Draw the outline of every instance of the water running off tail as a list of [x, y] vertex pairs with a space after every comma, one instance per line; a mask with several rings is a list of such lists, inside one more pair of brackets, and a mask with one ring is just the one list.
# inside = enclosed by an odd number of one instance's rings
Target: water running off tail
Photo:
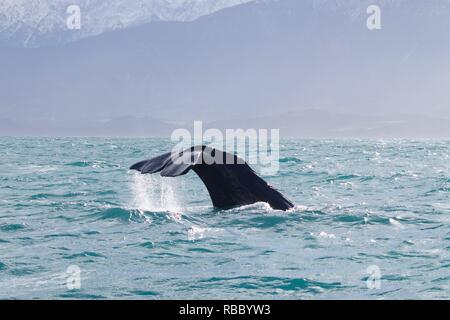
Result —
[[176, 190], [180, 190], [180, 180], [149, 175], [133, 174], [131, 183], [132, 201], [131, 206], [139, 210], [146, 211], [160, 211], [179, 212], [182, 208], [180, 204], [180, 197]]

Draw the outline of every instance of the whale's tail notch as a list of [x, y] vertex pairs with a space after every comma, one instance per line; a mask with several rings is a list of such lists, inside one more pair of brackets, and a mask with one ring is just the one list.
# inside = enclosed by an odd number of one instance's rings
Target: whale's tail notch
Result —
[[282, 210], [287, 210], [295, 206], [279, 192], [257, 175], [245, 161], [235, 155], [212, 148], [204, 146], [196, 146], [179, 152], [167, 153], [148, 160], [141, 161], [131, 166], [130, 169], [139, 171], [143, 174], [150, 174], [159, 172], [162, 177], [174, 177], [186, 174], [192, 169], [198, 175], [205, 185], [209, 193], [214, 206], [218, 208], [230, 208], [260, 202], [267, 202], [273, 209]]

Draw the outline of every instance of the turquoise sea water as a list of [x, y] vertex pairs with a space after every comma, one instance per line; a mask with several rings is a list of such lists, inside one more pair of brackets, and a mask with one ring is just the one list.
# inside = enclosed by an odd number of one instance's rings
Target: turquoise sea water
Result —
[[[170, 150], [169, 141], [160, 139], [42, 138], [0, 138], [0, 298], [52, 298], [197, 299], [238, 298], [311, 299], [450, 298], [450, 141], [282, 140], [279, 174], [263, 177], [298, 205], [290, 212], [273, 211], [263, 203], [224, 211], [213, 210], [205, 187], [193, 172], [181, 178], [162, 178], [158, 176], [143, 176], [129, 171], [128, 167], [135, 162]], [[74, 289], [70, 285], [73, 274], [67, 273], [68, 266], [76, 266], [81, 272], [80, 289]]]

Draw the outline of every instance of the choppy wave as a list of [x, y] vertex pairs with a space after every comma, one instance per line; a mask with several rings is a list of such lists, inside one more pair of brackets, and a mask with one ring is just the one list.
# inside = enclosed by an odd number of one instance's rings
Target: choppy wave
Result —
[[279, 162], [282, 163], [293, 163], [297, 164], [302, 162], [302, 160], [296, 157], [283, 157], [281, 158], [280, 158]]
[[[206, 189], [195, 174], [173, 179], [152, 175], [140, 175], [126, 170], [132, 162], [166, 151], [168, 142], [163, 139], [29, 139], [0, 138], [3, 157], [0, 172], [0, 298], [52, 298], [75, 299], [136, 298], [278, 298], [282, 299], [321, 298], [448, 298], [448, 261], [450, 213], [449, 198], [450, 169], [448, 165], [450, 141], [287, 140], [282, 142], [280, 171], [266, 179], [297, 205], [287, 212], [274, 210], [264, 202], [227, 210], [216, 210], [212, 206]], [[77, 265], [82, 273], [81, 289], [67, 289], [67, 267]], [[367, 289], [368, 269], [376, 265], [381, 273], [381, 289]], [[10, 164], [19, 162], [24, 165], [19, 168]]]

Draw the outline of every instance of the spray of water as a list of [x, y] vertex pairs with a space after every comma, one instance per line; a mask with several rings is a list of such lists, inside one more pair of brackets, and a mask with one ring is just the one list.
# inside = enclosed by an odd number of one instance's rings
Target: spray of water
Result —
[[134, 208], [145, 211], [153, 211], [157, 209], [155, 199], [156, 194], [155, 183], [155, 177], [148, 175], [148, 176], [137, 174], [132, 175], [131, 189], [133, 197], [131, 206]]
[[161, 177], [160, 180], [161, 192], [160, 199], [161, 199], [160, 203], [162, 208], [168, 211], [175, 212], [181, 210], [180, 206], [178, 202], [178, 197], [176, 191], [179, 190], [178, 180], [169, 178], [165, 178]]
[[133, 174], [131, 185], [132, 197], [132, 207], [142, 211], [160, 211], [179, 212], [181, 208], [179, 201], [180, 197], [177, 191], [180, 190], [180, 184], [177, 179], [165, 178], [155, 175], [151, 175]]
[[188, 240], [193, 240], [202, 239], [207, 234], [215, 234], [221, 231], [221, 229], [207, 227], [203, 222], [201, 225], [182, 218], [182, 213], [190, 208], [180, 206], [183, 201], [183, 195], [181, 191], [185, 189], [185, 184], [183, 179], [164, 178], [157, 175], [144, 175], [137, 173], [133, 173], [131, 184], [132, 198], [132, 207], [140, 212], [144, 217], [146, 211], [155, 212], [166, 212], [171, 220], [185, 225], [187, 229], [187, 236]]

